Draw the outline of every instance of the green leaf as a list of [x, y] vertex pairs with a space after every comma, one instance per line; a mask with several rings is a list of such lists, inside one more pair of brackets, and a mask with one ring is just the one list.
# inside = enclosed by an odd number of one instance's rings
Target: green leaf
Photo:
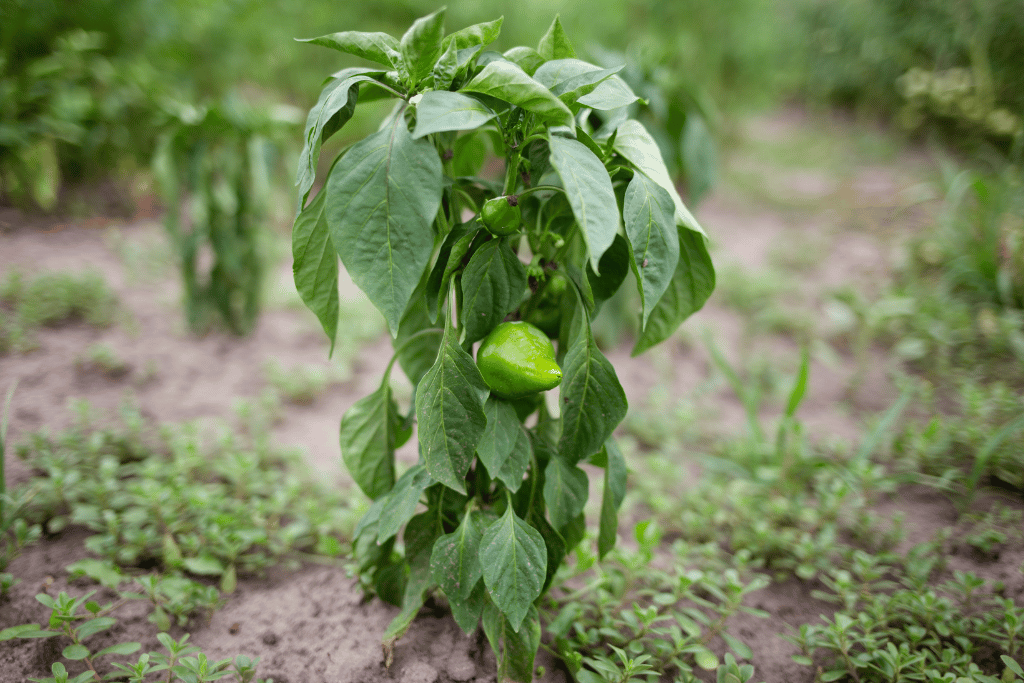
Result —
[[645, 327], [655, 305], [670, 285], [679, 259], [679, 240], [674, 214], [674, 202], [667, 191], [641, 172], [636, 172], [627, 189], [624, 202], [623, 216], [627, 235], [632, 249], [631, 267], [637, 280], [642, 305], [641, 330]]
[[694, 203], [699, 202], [715, 184], [716, 180], [718, 161], [717, 145], [702, 116], [692, 112], [687, 114], [681, 146], [682, 158], [689, 196]]
[[427, 471], [423, 464], [417, 464], [405, 472], [398, 480], [388, 494], [381, 511], [378, 526], [377, 540], [379, 544], [396, 535], [401, 528], [414, 516], [416, 508], [424, 491], [434, 482]]
[[570, 106], [576, 104], [579, 99], [595, 90], [598, 85], [623, 69], [622, 66], [608, 69], [604, 69], [581, 60], [575, 59], [556, 59], [545, 63], [539, 67], [533, 75], [534, 79], [547, 87], [566, 104]]
[[307, 39], [297, 39], [301, 42], [306, 42], [327, 47], [397, 69], [401, 62], [400, 47], [399, 41], [387, 33], [375, 32], [343, 31]]
[[591, 92], [581, 97], [577, 101], [578, 105], [601, 111], [607, 111], [619, 109], [630, 105], [640, 99], [620, 76], [615, 75], [603, 81]]
[[340, 446], [343, 460], [352, 478], [372, 501], [389, 492], [395, 484], [394, 453], [403, 422], [386, 376], [384, 382], [377, 390], [356, 402], [343, 416], [340, 426]]
[[520, 423], [512, 403], [491, 395], [484, 404], [486, 423], [485, 429], [477, 446], [477, 455], [492, 476], [496, 476], [514, 449], [521, 430]]
[[442, 42], [442, 48], [447, 49], [451, 43], [455, 44], [456, 49], [460, 50], [477, 46], [490, 44], [496, 40], [499, 35], [503, 20], [503, 16], [489, 22], [480, 23], [470, 26], [445, 36]]
[[586, 473], [575, 465], [570, 465], [559, 457], [554, 457], [547, 464], [544, 475], [543, 495], [553, 527], [557, 530], [563, 528], [572, 522], [584, 509], [588, 496], [588, 478]]
[[501, 467], [493, 476], [502, 481], [510, 492], [515, 493], [523, 483], [523, 478], [528, 468], [532, 458], [532, 444], [524, 427], [520, 423], [517, 428], [515, 443], [509, 455], [504, 461]]
[[600, 450], [614, 429], [625, 416], [627, 409], [627, 399], [612, 365], [599, 350], [593, 338], [589, 320], [582, 306], [577, 306], [570, 330], [570, 344], [563, 363], [563, 378], [560, 388], [560, 398], [562, 410], [562, 431], [558, 447], [559, 453], [570, 463], [574, 464]]
[[527, 285], [526, 270], [505, 239], [494, 239], [483, 244], [472, 256], [462, 276], [463, 305], [461, 310], [466, 342], [474, 342], [484, 337], [506, 317], [520, 302]]
[[406, 126], [404, 115], [399, 113], [388, 126], [353, 146], [331, 174], [327, 182], [326, 214], [331, 239], [352, 279], [385, 316], [393, 336], [397, 335], [399, 321], [431, 257], [433, 249], [432, 223], [440, 205], [443, 186], [441, 163], [434, 146], [426, 139], [413, 140]]
[[465, 91], [476, 92], [491, 96], [536, 114], [544, 121], [553, 125], [574, 126], [574, 116], [567, 106], [545, 87], [530, 77], [522, 68], [510, 62], [500, 59], [488, 63], [480, 73], [461, 89]]
[[117, 623], [116, 619], [108, 617], [99, 617], [83, 622], [75, 628], [80, 639], [85, 639], [98, 632], [108, 629]]
[[715, 274], [704, 236], [679, 225], [678, 232], [680, 257], [668, 288], [653, 310], [643, 331], [635, 344], [632, 355], [637, 355], [671, 336], [684, 320], [703, 306], [715, 287]]
[[326, 193], [321, 191], [296, 217], [292, 232], [293, 274], [296, 288], [305, 304], [315, 313], [331, 343], [329, 355], [333, 353], [338, 322], [339, 308], [337, 253], [332, 243], [323, 210]]
[[592, 297], [594, 304], [594, 312], [592, 317], [596, 317], [601, 305], [615, 294], [621, 285], [630, 269], [630, 248], [625, 238], [617, 233], [612, 244], [606, 251], [600, 261], [601, 275], [597, 275], [588, 265], [587, 269], [586, 286], [589, 290], [589, 295], [585, 289], [583, 295]]
[[137, 642], [123, 642], [110, 646], [99, 651], [94, 656], [96, 657], [113, 654], [120, 655], [130, 655], [141, 649], [141, 643]]
[[606, 459], [605, 468], [603, 493], [599, 527], [598, 548], [599, 560], [603, 558], [615, 546], [618, 524], [617, 514], [625, 496], [627, 476], [627, 469], [623, 455], [613, 439], [608, 439], [605, 444], [604, 454]]
[[105, 587], [114, 589], [125, 579], [117, 566], [106, 561], [94, 559], [82, 559], [66, 567], [66, 571], [74, 578], [85, 575], [96, 581]]
[[521, 67], [528, 75], [533, 76], [536, 71], [546, 60], [534, 49], [524, 46], [518, 46], [507, 50], [503, 55], [505, 59]]
[[434, 364], [421, 380], [416, 392], [416, 410], [420, 448], [428, 471], [435, 480], [461, 493], [466, 494], [464, 479], [486, 425], [486, 419], [482, 406], [489, 392], [472, 357], [464, 351], [458, 340], [458, 332], [448, 322], [441, 348]]
[[429, 275], [426, 286], [425, 301], [431, 323], [436, 322], [447, 294], [448, 286], [452, 276], [457, 269], [462, 267], [462, 262], [478, 232], [475, 220], [468, 223], [457, 224], [446, 237], [439, 251], [434, 266]]
[[484, 532], [480, 548], [480, 560], [483, 567], [483, 575], [490, 599], [507, 618], [513, 631], [518, 631], [534, 600], [540, 595], [547, 569], [547, 557], [544, 542], [539, 532], [521, 520], [513, 511], [512, 506], [508, 506], [503, 516], [491, 524]]
[[304, 133], [304, 146], [300, 154], [296, 181], [303, 204], [314, 182], [322, 143], [331, 137], [346, 124], [354, 112], [358, 98], [358, 85], [362, 82], [375, 82], [369, 74], [380, 74], [380, 72], [359, 68], [342, 70], [324, 87], [317, 102], [311, 109], [307, 117]]
[[588, 248], [590, 263], [595, 272], [599, 273], [600, 258], [612, 243], [618, 230], [619, 209], [609, 174], [601, 160], [582, 143], [552, 134], [549, 138], [550, 162], [561, 179], [568, 200]]
[[534, 502], [534, 506], [529, 517], [544, 540], [547, 554], [547, 568], [545, 580], [542, 592], [549, 588], [567, 552], [564, 538], [545, 518], [543, 510], [543, 502], [539, 496]]
[[536, 608], [531, 604], [520, 629], [515, 629], [507, 618], [490, 602], [484, 608], [482, 617], [484, 632], [498, 660], [497, 682], [502, 683], [513, 681], [519, 683], [530, 683], [533, 679], [534, 660], [540, 645], [541, 627]]
[[419, 138], [431, 133], [475, 129], [494, 118], [496, 114], [476, 99], [460, 93], [439, 90], [425, 93], [417, 107], [417, 120], [413, 138]]
[[540, 40], [538, 46], [537, 51], [545, 60], [552, 60], [568, 58], [575, 58], [576, 54], [560, 22], [559, 15], [556, 14], [553, 21], [548, 30]]
[[442, 339], [441, 330], [422, 335], [409, 341], [414, 334], [430, 328], [433, 323], [427, 304], [427, 300], [422, 294], [422, 290], [418, 287], [413, 295], [408, 308], [400, 321], [398, 334], [392, 343], [398, 354], [398, 361], [403, 371], [415, 387], [435, 362]]
[[61, 634], [60, 632], [41, 630], [37, 624], [24, 624], [6, 628], [0, 631], [0, 642], [17, 638], [43, 638]]
[[444, 29], [445, 8], [443, 8], [425, 16], [417, 19], [402, 37], [400, 47], [402, 58], [410, 77], [410, 86], [414, 87], [424, 78], [431, 73], [434, 66], [442, 52], [442, 40]]
[[721, 635], [731, 650], [742, 659], [749, 659], [753, 657], [753, 652], [751, 648], [737, 638], [727, 633], [723, 632]]
[[621, 155], [670, 194], [675, 205], [675, 222], [693, 231], [706, 235], [703, 230], [684, 204], [674, 184], [663, 159], [659, 148], [655, 140], [641, 123], [635, 120], [629, 119], [620, 124], [616, 131], [613, 149]]
[[84, 659], [90, 656], [90, 652], [89, 649], [82, 645], [78, 644], [71, 644], [64, 648], [62, 652], [63, 657], [69, 660], [76, 661]]
[[451, 86], [459, 70], [458, 51], [454, 44], [449, 44], [444, 49], [439, 59], [432, 69], [433, 85], [435, 91], [447, 91]]
[[449, 600], [449, 604], [456, 622], [466, 635], [471, 635], [477, 628], [485, 605], [488, 601], [485, 587], [482, 581], [478, 581], [467, 600]]
[[386, 667], [390, 667], [393, 659], [394, 645], [406, 632], [425, 601], [426, 594], [434, 585], [429, 567], [431, 549], [438, 534], [438, 525], [433, 511], [428, 511], [410, 519], [405, 531], [406, 559], [410, 567], [409, 577], [406, 586], [401, 611], [391, 622], [383, 635], [383, 647]]
[[211, 555], [201, 555], [197, 557], [184, 558], [183, 563], [184, 568], [191, 573], [199, 575], [218, 576], [224, 572], [224, 565], [220, 560]]
[[1017, 661], [1006, 655], [1000, 655], [1001, 659], [1006, 667], [1022, 678], [1024, 678], [1024, 671]]
[[479, 550], [482, 533], [475, 522], [472, 513], [466, 513], [459, 526], [453, 533], [444, 535], [437, 539], [433, 547], [430, 563], [430, 569], [435, 581], [451, 600], [462, 601], [468, 599], [482, 576], [482, 568], [479, 557]]

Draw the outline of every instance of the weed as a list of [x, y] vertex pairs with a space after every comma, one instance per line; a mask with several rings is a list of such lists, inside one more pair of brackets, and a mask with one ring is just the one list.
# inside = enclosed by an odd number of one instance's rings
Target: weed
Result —
[[109, 345], [99, 343], [90, 345], [75, 358], [75, 366], [82, 371], [94, 371], [113, 379], [122, 378], [131, 371], [131, 365], [119, 356]]

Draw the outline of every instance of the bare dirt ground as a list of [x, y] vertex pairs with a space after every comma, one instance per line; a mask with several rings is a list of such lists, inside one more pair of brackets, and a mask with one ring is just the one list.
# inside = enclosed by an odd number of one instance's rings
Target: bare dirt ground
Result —
[[[68, 399], [85, 398], [99, 409], [113, 411], [129, 392], [146, 415], [161, 422], [230, 417], [237, 398], [257, 398], [267, 387], [263, 367], [271, 359], [286, 368], [304, 364], [328, 366], [326, 341], [313, 316], [299, 306], [270, 306], [252, 336], [241, 339], [214, 332], [198, 339], [184, 331], [173, 273], [131, 265], [115, 245], [159, 243], [160, 225], [147, 220], [102, 226], [74, 221], [42, 229], [27, 220], [0, 233], [0, 278], [13, 267], [28, 272], [97, 269], [118, 294], [126, 319], [104, 331], [76, 325], [42, 332], [35, 352], [0, 357], [0, 391], [19, 381], [10, 424], [11, 443], [37, 428], [57, 429], [69, 422]], [[801, 114], [788, 112], [754, 120], [740, 132], [749, 145], [725, 160], [726, 182], [696, 212], [713, 240], [717, 268], [737, 267], [756, 276], [772, 267], [784, 269], [797, 255], [803, 264], [787, 271], [796, 292], [787, 304], [827, 330], [827, 291], [847, 284], [870, 289], [888, 274], [894, 246], [927, 219], [914, 192], [928, 172], [925, 159], [911, 152], [859, 163], [852, 153], [838, 169], [779, 164], [761, 152], [809, 124]], [[426, 607], [398, 646], [392, 670], [384, 670], [379, 637], [397, 610], [378, 601], [361, 602], [361, 594], [341, 569], [310, 566], [296, 572], [273, 572], [267, 577], [244, 577], [225, 608], [192, 628], [192, 641], [213, 658], [245, 654], [262, 659], [258, 675], [282, 683], [403, 681], [409, 683], [494, 681], [494, 659], [481, 635], [465, 637], [443, 611]], [[665, 398], [693, 400], [711, 418], [711, 429], [726, 433], [742, 429], [744, 409], [712, 364], [704, 340], [710, 336], [734, 364], [755, 353], [791, 374], [796, 368], [799, 345], [791, 335], [767, 333], [751, 339], [745, 318], [723, 303], [718, 292], [706, 308], [685, 325], [685, 331], [640, 358], [630, 358], [628, 345], [606, 351], [626, 390], [633, 411], [659, 410]], [[862, 367], [840, 350], [813, 355], [810, 388], [799, 413], [813, 435], [827, 439], [856, 439], [864, 417], [888, 407], [897, 396], [888, 374], [890, 360], [876, 351]], [[304, 448], [310, 467], [328, 482], [345, 482], [336, 440], [339, 417], [354, 401], [372, 391], [392, 351], [384, 336], [354, 354], [347, 378], [333, 384], [308, 406], [285, 405], [272, 433], [279, 442]], [[786, 626], [811, 621], [829, 608], [810, 597], [810, 587], [793, 580], [753, 594], [751, 602], [775, 615], [769, 620], [746, 619], [736, 627], [755, 653], [756, 680], [799, 682], [807, 671], [788, 660], [795, 649], [780, 637]], [[33, 598], [43, 584], [54, 595], [68, 585], [64, 566], [86, 555], [80, 532], [71, 531], [26, 550], [8, 569], [22, 580], [0, 606], [0, 628], [45, 618], [44, 610]], [[47, 675], [61, 647], [54, 641], [10, 641], [0, 644], [0, 683]], [[925, 538], [949, 518], [948, 502], [938, 496], [916, 495], [890, 501], [894, 510], [912, 510], [907, 523], [911, 534]], [[89, 344], [104, 343], [129, 364], [129, 372], [115, 379], [77, 367], [76, 358]], [[160, 649], [143, 614], [125, 615], [111, 638], [141, 640], [144, 648]], [[572, 680], [542, 651], [543, 681]], [[27, 475], [9, 455], [8, 470], [14, 483]], [[285, 290], [290, 276], [290, 261], [277, 273]], [[360, 294], [349, 286], [343, 294], [358, 302]], [[979, 575], [1005, 570], [974, 566]]]

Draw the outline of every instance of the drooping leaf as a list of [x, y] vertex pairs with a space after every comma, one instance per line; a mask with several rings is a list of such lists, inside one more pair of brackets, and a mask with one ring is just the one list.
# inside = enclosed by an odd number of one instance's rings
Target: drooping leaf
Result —
[[460, 345], [457, 332], [449, 323], [435, 363], [423, 377], [417, 389], [416, 406], [419, 440], [427, 470], [435, 480], [461, 493], [466, 494], [464, 478], [471, 464], [478, 444], [486, 426], [483, 405], [489, 391], [473, 359]]
[[442, 40], [444, 28], [445, 9], [442, 8], [426, 16], [417, 19], [406, 32], [401, 39], [400, 48], [402, 59], [410, 77], [410, 86], [414, 86], [431, 73], [434, 66], [442, 52]]
[[392, 342], [398, 356], [398, 363], [415, 388], [423, 376], [435, 362], [442, 339], [441, 329], [434, 332], [427, 332], [437, 319], [431, 320], [427, 306], [427, 301], [423, 294], [425, 286], [418, 286], [412, 296], [409, 304], [399, 324], [398, 334]]
[[636, 172], [626, 191], [623, 213], [627, 236], [631, 244], [633, 257], [631, 266], [637, 281], [642, 305], [641, 330], [645, 327], [652, 310], [671, 283], [679, 258], [679, 241], [674, 214], [674, 203], [668, 192], [641, 172]]
[[426, 92], [417, 106], [417, 120], [413, 138], [419, 138], [431, 133], [475, 129], [494, 118], [496, 114], [478, 100], [458, 92], [451, 92], [444, 90]]
[[551, 25], [539, 42], [537, 51], [544, 59], [549, 60], [571, 58], [575, 58], [576, 54], [560, 22], [560, 17], [556, 14]]
[[620, 109], [629, 106], [640, 99], [620, 76], [614, 75], [598, 84], [594, 90], [578, 99], [576, 104], [601, 111], [608, 111]]
[[577, 306], [570, 328], [570, 342], [563, 364], [563, 378], [560, 389], [560, 397], [562, 412], [562, 430], [558, 447], [559, 454], [568, 462], [574, 464], [598, 451], [627, 412], [627, 399], [613, 367], [597, 347], [592, 334], [589, 320], [582, 306]]
[[513, 404], [509, 402], [492, 395], [487, 400], [484, 405], [484, 411], [486, 418], [486, 426], [477, 448], [477, 455], [492, 476], [496, 476], [515, 447], [520, 429], [520, 423]]
[[647, 324], [637, 341], [632, 352], [633, 357], [671, 336], [684, 320], [703, 306], [715, 287], [715, 274], [704, 236], [679, 225], [678, 234], [680, 257], [669, 286], [650, 314]]
[[482, 580], [478, 580], [468, 598], [464, 600], [448, 600], [455, 621], [466, 635], [471, 635], [477, 628], [485, 605], [488, 601], [485, 587]]
[[515, 443], [512, 450], [498, 471], [494, 476], [503, 482], [510, 492], [515, 493], [523, 483], [523, 478], [530, 464], [532, 457], [532, 444], [524, 427], [520, 424], [517, 428]]
[[552, 524], [556, 530], [561, 529], [569, 524], [582, 512], [588, 497], [588, 478], [586, 473], [575, 465], [568, 464], [560, 457], [552, 457], [544, 470], [543, 495]]
[[533, 602], [540, 594], [545, 579], [547, 557], [543, 539], [538, 532], [518, 517], [509, 505], [503, 516], [491, 524], [484, 532], [480, 547], [480, 560], [483, 567], [483, 577], [490, 599], [507, 618], [513, 631], [518, 631]]
[[467, 342], [474, 342], [486, 336], [511, 311], [519, 304], [527, 284], [526, 270], [505, 239], [494, 239], [480, 246], [472, 256], [462, 276], [463, 305], [462, 309], [463, 321]]
[[413, 517], [417, 506], [424, 491], [434, 482], [424, 465], [420, 463], [407, 470], [398, 480], [388, 494], [381, 510], [378, 525], [377, 543], [382, 543], [395, 536], [402, 527]]
[[296, 216], [292, 232], [293, 274], [296, 288], [305, 304], [315, 313], [331, 343], [329, 354], [333, 353], [338, 322], [339, 309], [337, 253], [332, 243], [323, 210], [326, 193], [320, 192], [309, 205]]
[[600, 258], [612, 243], [618, 228], [619, 209], [609, 175], [602, 161], [583, 144], [575, 140], [553, 135], [549, 137], [550, 162], [561, 180], [576, 220], [580, 226], [588, 249], [591, 267], [598, 273]]
[[485, 634], [498, 660], [497, 683], [530, 683], [533, 679], [534, 660], [540, 645], [541, 627], [536, 608], [531, 604], [520, 629], [516, 630], [494, 604], [488, 602], [483, 610], [482, 621]]
[[630, 269], [630, 248], [625, 238], [617, 233], [612, 244], [602, 257], [600, 262], [601, 274], [597, 275], [588, 265], [586, 279], [594, 304], [594, 312], [592, 317], [596, 317], [602, 304], [613, 296], [618, 290]]
[[505, 59], [520, 66], [528, 75], [533, 76], [536, 71], [546, 60], [534, 49], [524, 46], [518, 46], [507, 50], [503, 55]]
[[399, 41], [390, 35], [382, 32], [343, 31], [307, 39], [297, 39], [301, 42], [306, 42], [327, 47], [393, 68], [397, 68], [401, 60]]
[[482, 568], [479, 557], [479, 550], [482, 533], [473, 518], [473, 513], [467, 513], [456, 530], [437, 539], [432, 551], [430, 567], [434, 580], [451, 600], [462, 601], [468, 599], [482, 576]]
[[431, 224], [439, 208], [443, 187], [441, 162], [432, 144], [425, 139], [413, 140], [407, 129], [404, 116], [399, 113], [388, 126], [353, 146], [331, 174], [327, 183], [326, 215], [332, 241], [352, 279], [384, 315], [393, 336], [397, 335], [399, 321], [434, 249]]
[[582, 97], [594, 91], [598, 85], [622, 70], [623, 66], [605, 69], [578, 59], [557, 59], [543, 63], [533, 74], [533, 78], [547, 87], [567, 105], [574, 105]]
[[618, 523], [617, 513], [625, 496], [627, 469], [622, 453], [613, 439], [608, 439], [605, 444], [605, 450], [606, 460], [604, 478], [602, 504], [600, 515], [598, 546], [599, 560], [603, 558], [615, 545]]
[[343, 460], [351, 476], [365, 494], [373, 500], [390, 491], [395, 484], [394, 453], [402, 426], [402, 422], [387, 377], [376, 391], [356, 402], [343, 416], [340, 427], [340, 443]]
[[457, 50], [460, 50], [492, 43], [498, 38], [503, 21], [503, 16], [489, 22], [476, 24], [459, 30], [444, 37], [442, 44], [442, 49], [447, 49], [450, 43], [454, 43]]
[[358, 98], [358, 85], [363, 82], [374, 82], [370, 74], [380, 74], [380, 72], [367, 69], [353, 68], [341, 71], [324, 87], [317, 102], [308, 114], [304, 132], [304, 146], [300, 154], [296, 180], [300, 196], [305, 200], [314, 182], [322, 143], [333, 135], [346, 124], [354, 112]]
[[677, 223], [704, 236], [704, 231], [686, 207], [675, 186], [655, 140], [641, 123], [629, 118], [617, 128], [613, 148], [657, 184], [669, 192], [675, 205], [675, 219]]
[[500, 59], [488, 63], [482, 71], [461, 89], [465, 91], [476, 92], [491, 96], [536, 114], [543, 120], [554, 125], [573, 127], [574, 121], [572, 113], [567, 106], [546, 88], [528, 75], [522, 68], [510, 62]]

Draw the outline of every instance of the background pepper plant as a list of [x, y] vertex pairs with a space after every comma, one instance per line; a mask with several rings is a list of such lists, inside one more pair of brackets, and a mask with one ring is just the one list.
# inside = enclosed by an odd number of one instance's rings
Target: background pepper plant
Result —
[[[502, 18], [444, 35], [444, 9], [416, 21], [400, 40], [384, 33], [340, 32], [308, 40], [383, 66], [346, 68], [330, 76], [307, 120], [297, 179], [302, 199], [293, 230], [294, 275], [298, 290], [334, 344], [338, 318], [338, 258], [387, 321], [396, 351], [378, 390], [357, 402], [341, 419], [340, 440], [343, 458], [356, 483], [374, 501], [353, 536], [360, 576], [380, 597], [403, 607], [383, 636], [386, 660], [431, 591], [443, 592], [459, 625], [469, 633], [480, 623], [498, 657], [500, 680], [529, 681], [542, 632], [535, 604], [564, 558], [584, 537], [588, 476], [581, 462], [605, 468], [598, 546], [601, 556], [614, 545], [627, 468], [610, 435], [627, 411], [627, 400], [613, 367], [595, 344], [590, 323], [632, 270], [641, 301], [637, 354], [669, 337], [683, 320], [703, 305], [715, 284], [704, 232], [681, 201], [652, 136], [639, 122], [615, 114], [639, 99], [616, 73], [578, 59], [557, 17], [535, 48], [517, 46], [501, 54], [485, 48], [498, 37]], [[350, 119], [359, 100], [397, 99], [378, 131], [339, 152], [320, 190], [312, 198], [321, 145]], [[498, 325], [515, 320], [533, 321], [558, 343], [554, 359], [562, 373], [557, 402], [519, 390], [539, 386], [530, 362], [552, 363], [536, 329], [512, 335]], [[475, 343], [491, 335], [484, 345], [498, 345], [497, 374], [506, 385], [489, 386], [472, 356]], [[414, 386], [414, 404], [404, 416], [393, 396], [389, 378], [396, 361]], [[420, 461], [396, 478], [395, 450], [409, 439], [416, 422]], [[505, 160], [500, 178], [480, 175], [489, 151]], [[592, 119], [613, 122], [594, 130]]]

